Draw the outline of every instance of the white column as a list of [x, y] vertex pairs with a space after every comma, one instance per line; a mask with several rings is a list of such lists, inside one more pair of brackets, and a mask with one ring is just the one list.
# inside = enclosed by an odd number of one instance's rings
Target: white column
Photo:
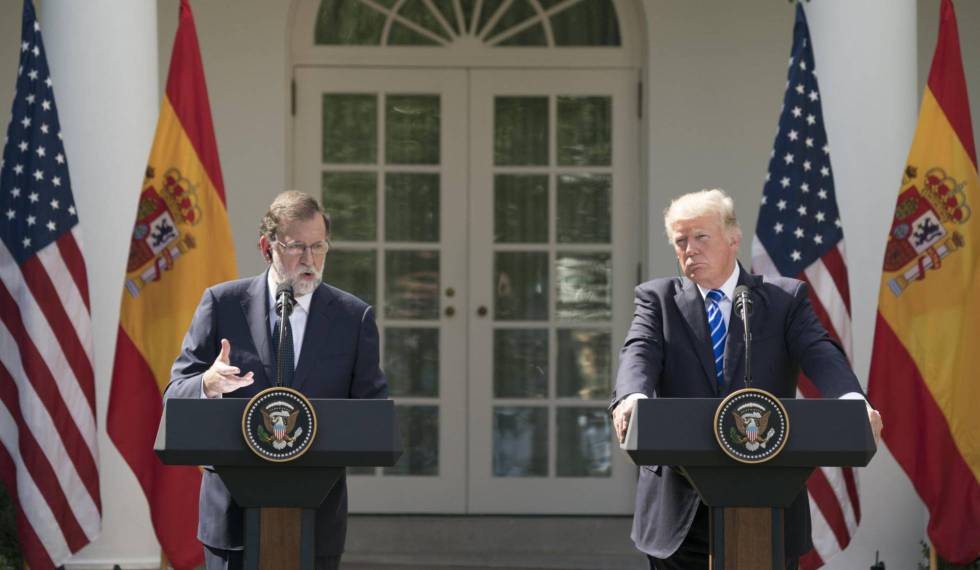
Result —
[[[916, 125], [921, 88], [918, 83], [917, 8], [915, 0], [824, 0], [805, 4], [813, 42], [837, 193], [846, 240], [852, 306], [855, 372], [866, 387], [872, 345], [883, 255], [903, 171]], [[858, 471], [863, 517], [852, 545], [827, 566], [828, 570], [870, 567], [878, 549], [888, 566], [902, 567], [920, 558], [919, 541], [925, 536], [924, 510], [907, 477], [883, 445], [868, 468]], [[905, 418], [884, 418], [885, 422], [901, 422]]]
[[151, 528], [147, 503], [134, 475], [105, 434], [105, 420], [123, 280], [138, 197], [159, 110], [159, 94], [156, 2], [125, 0], [44, 0], [40, 14], [42, 29], [47, 48], [75, 200], [83, 232], [83, 247], [88, 271], [95, 344], [95, 366], [103, 519], [102, 537], [75, 556], [70, 567], [109, 567], [116, 563], [128, 568], [159, 566], [159, 547]]

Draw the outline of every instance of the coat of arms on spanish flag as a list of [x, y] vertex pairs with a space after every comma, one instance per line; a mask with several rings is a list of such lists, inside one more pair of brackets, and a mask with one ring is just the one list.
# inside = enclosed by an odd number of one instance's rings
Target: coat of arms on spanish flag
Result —
[[201, 472], [195, 467], [164, 466], [153, 452], [153, 444], [162, 409], [161, 394], [169, 382], [170, 370], [204, 288], [237, 277], [234, 247], [227, 215], [224, 190], [196, 30], [188, 0], [180, 0], [180, 18], [156, 132], [139, 198], [122, 296], [120, 318], [107, 421], [107, 432], [136, 476], [148, 500], [154, 530], [166, 557], [176, 569], [192, 568], [203, 562], [203, 550], [196, 538]]
[[930, 513], [927, 535], [940, 556], [951, 562], [966, 563], [980, 556], [980, 417], [975, 407], [980, 398], [980, 383], [977, 379], [980, 327], [980, 220], [971, 211], [980, 201], [976, 154], [954, 10], [950, 0], [942, 0], [939, 36], [921, 107], [918, 125], [906, 165], [886, 245], [869, 384], [869, 397], [885, 418], [884, 440], [911, 480]]

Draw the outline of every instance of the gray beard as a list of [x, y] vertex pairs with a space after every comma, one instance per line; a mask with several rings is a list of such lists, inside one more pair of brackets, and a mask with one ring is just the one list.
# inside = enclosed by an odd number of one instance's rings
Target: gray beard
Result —
[[322, 282], [322, 278], [320, 275], [313, 281], [308, 284], [297, 279], [290, 280], [285, 278], [279, 267], [273, 262], [271, 269], [274, 276], [274, 281], [277, 285], [285, 281], [292, 281], [294, 298], [312, 293]]
[[312, 293], [322, 282], [322, 278], [318, 278], [313, 281], [308, 283], [306, 282], [295, 282], [294, 287], [294, 296], [303, 296]]

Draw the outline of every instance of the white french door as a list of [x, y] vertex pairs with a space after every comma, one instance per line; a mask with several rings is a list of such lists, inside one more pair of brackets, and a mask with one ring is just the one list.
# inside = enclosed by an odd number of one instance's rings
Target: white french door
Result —
[[325, 280], [374, 304], [382, 339], [383, 364], [399, 414], [406, 455], [394, 468], [351, 471], [351, 510], [362, 512], [525, 513], [631, 513], [635, 470], [615, 447], [606, 408], [615, 371], [618, 349], [630, 320], [639, 252], [635, 228], [640, 223], [635, 72], [624, 70], [507, 70], [297, 67], [293, 179], [298, 189], [318, 192], [333, 218], [333, 248], [326, 259]]
[[629, 71], [507, 71], [472, 71], [470, 77], [470, 121], [475, 125], [470, 140], [470, 282], [471, 315], [469, 321], [469, 511], [487, 513], [631, 513], [635, 469], [615, 446], [607, 409], [617, 354], [631, 315], [639, 244], [633, 242], [638, 215], [635, 78]]

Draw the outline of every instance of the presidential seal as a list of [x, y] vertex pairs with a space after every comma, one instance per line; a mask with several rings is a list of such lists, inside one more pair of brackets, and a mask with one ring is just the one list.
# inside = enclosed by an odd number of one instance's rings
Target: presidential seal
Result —
[[316, 434], [316, 416], [310, 401], [298, 391], [283, 387], [274, 387], [262, 391], [253, 397], [246, 405], [242, 419], [242, 432], [247, 445], [256, 455], [268, 461], [279, 462], [291, 461], [303, 455], [311, 446]]
[[772, 393], [751, 387], [734, 392], [722, 400], [716, 411], [714, 418], [714, 432], [717, 440], [723, 451], [730, 457], [741, 463], [753, 464], [766, 462], [778, 455], [788, 439], [790, 425], [787, 413], [781, 402]]

